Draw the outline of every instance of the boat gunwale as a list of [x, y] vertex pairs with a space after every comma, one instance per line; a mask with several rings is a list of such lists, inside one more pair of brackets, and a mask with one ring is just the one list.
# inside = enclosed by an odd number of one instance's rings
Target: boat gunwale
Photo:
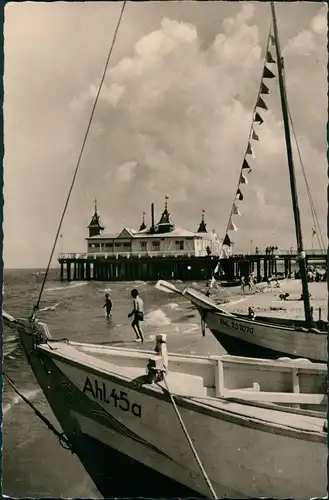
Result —
[[[293, 438], [323, 443], [327, 443], [327, 435], [324, 431], [316, 430], [307, 430], [294, 426], [294, 427], [253, 416], [245, 415], [231, 409], [226, 408], [222, 408], [202, 402], [198, 396], [191, 397], [174, 394], [177, 404], [182, 408], [200, 413], [216, 419], [227, 421], [237, 425], [242, 425], [259, 431], [273, 434], [273, 431], [277, 434]], [[135, 390], [134, 385], [134, 381], [123, 375], [119, 375], [108, 370], [99, 368], [90, 364], [75, 360], [66, 354], [56, 352], [44, 344], [37, 346], [38, 351], [42, 351], [49, 359], [55, 358], [71, 366], [73, 366], [116, 383], [121, 384], [128, 388]], [[138, 385], [138, 391], [166, 402], [170, 402], [164, 388], [158, 384], [152, 386], [148, 385]], [[218, 402], [229, 404], [236, 404], [224, 398], [209, 398], [209, 401]], [[281, 408], [270, 410], [276, 413], [281, 413], [285, 411]], [[95, 359], [90, 355], [82, 353], [88, 358]]]
[[[241, 357], [227, 354], [219, 355], [212, 355], [206, 356], [202, 355], [184, 354], [172, 352], [168, 352], [168, 359], [173, 358], [173, 361], [189, 363], [193, 361], [197, 364], [209, 366], [215, 366], [218, 361], [239, 365], [250, 365], [257, 366], [260, 370], [268, 368], [275, 370], [288, 371], [291, 369], [296, 369], [303, 372], [322, 372], [327, 373], [327, 369], [325, 363], [318, 362], [314, 362], [305, 358], [289, 359], [282, 359], [275, 360], [259, 358], [245, 358], [241, 359]], [[70, 345], [77, 348], [81, 347], [92, 348], [111, 351], [122, 352], [124, 357], [125, 353], [137, 355], [138, 359], [146, 359], [146, 356], [156, 356], [155, 351], [149, 351], [145, 350], [121, 347], [99, 344], [94, 344], [72, 341], [68, 341], [65, 345]], [[91, 355], [93, 353], [85, 353]], [[78, 350], [81, 352], [86, 352]]]

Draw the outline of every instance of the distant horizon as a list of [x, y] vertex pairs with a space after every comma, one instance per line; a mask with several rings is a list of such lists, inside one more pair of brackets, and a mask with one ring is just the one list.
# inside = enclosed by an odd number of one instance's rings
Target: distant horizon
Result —
[[[8, 267], [4, 267], [3, 269], [4, 271], [13, 270], [45, 270], [48, 268], [44, 267]], [[49, 270], [53, 270], [60, 269], [60, 265], [56, 266], [58, 267], [50, 267]]]

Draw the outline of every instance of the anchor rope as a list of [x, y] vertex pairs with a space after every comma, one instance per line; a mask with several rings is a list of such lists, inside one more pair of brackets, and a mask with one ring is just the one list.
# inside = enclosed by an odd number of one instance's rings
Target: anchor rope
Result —
[[167, 391], [176, 414], [182, 429], [196, 461], [198, 465], [208, 487], [214, 499], [217, 499], [218, 497], [206, 472], [196, 450], [194, 446], [191, 438], [184, 423], [176, 403], [172, 394], [169, 388], [167, 380], [166, 375], [164, 375], [164, 381]]
[[19, 390], [16, 386], [13, 380], [3, 371], [3, 376], [13, 389], [18, 396], [32, 409], [35, 414], [53, 433], [59, 440], [60, 444], [63, 448], [72, 452], [73, 453], [72, 447], [65, 435], [65, 433], [60, 433], [46, 417], [36, 408], [34, 404], [29, 401]]
[[126, 4], [126, 0], [124, 0], [113, 37], [112, 41], [106, 61], [101, 79], [92, 109], [78, 158], [71, 183], [60, 220], [51, 252], [37, 302], [33, 310], [33, 317], [39, 308], [40, 301], [48, 275], [53, 256], [57, 243], [69, 202], [81, 161], [91, 126], [95, 111], [103, 85], [113, 50]]

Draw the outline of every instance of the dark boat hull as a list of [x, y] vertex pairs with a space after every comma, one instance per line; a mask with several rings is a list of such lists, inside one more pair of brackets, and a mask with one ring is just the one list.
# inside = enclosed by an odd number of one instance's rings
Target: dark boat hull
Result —
[[85, 434], [82, 434], [77, 442], [76, 452], [81, 462], [101, 494], [104, 498], [117, 497], [175, 498], [179, 497], [184, 498], [188, 497], [199, 498], [205, 498], [198, 493], [192, 490], [143, 464], [112, 448], [96, 439]]
[[[238, 339], [217, 330], [212, 330], [212, 334], [214, 335], [216, 339], [222, 346], [229, 355], [247, 357], [257, 358], [268, 359], [274, 360], [283, 357], [287, 357], [287, 353], [285, 352], [262, 347], [263, 346], [258, 346], [242, 339]], [[289, 358], [297, 359], [299, 357], [294, 355], [289, 354]]]
[[309, 331], [299, 325], [298, 321], [259, 317], [252, 319], [242, 315], [228, 313], [220, 308], [207, 297], [193, 289], [187, 288], [183, 293], [196, 307], [207, 326], [224, 348], [230, 355], [249, 357], [258, 357], [268, 359], [278, 359], [279, 357], [304, 358], [317, 362], [327, 362], [327, 332], [318, 330]]

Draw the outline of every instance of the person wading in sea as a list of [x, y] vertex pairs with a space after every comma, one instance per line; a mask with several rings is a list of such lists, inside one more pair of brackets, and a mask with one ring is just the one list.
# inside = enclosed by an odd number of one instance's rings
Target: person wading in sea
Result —
[[111, 316], [112, 304], [113, 306], [112, 301], [108, 293], [106, 293], [105, 296], [105, 303], [103, 307], [104, 308], [106, 308], [106, 314], [108, 320]]
[[240, 281], [241, 288], [241, 292], [242, 294], [244, 293], [245, 285], [245, 277], [243, 276], [241, 276]]
[[143, 300], [141, 299], [137, 290], [135, 288], [130, 292], [133, 299], [133, 310], [128, 316], [129, 318], [133, 316], [134, 318], [131, 324], [133, 328], [136, 335], [136, 341], [144, 342], [143, 333], [141, 327], [141, 323], [144, 319], [144, 311]]

